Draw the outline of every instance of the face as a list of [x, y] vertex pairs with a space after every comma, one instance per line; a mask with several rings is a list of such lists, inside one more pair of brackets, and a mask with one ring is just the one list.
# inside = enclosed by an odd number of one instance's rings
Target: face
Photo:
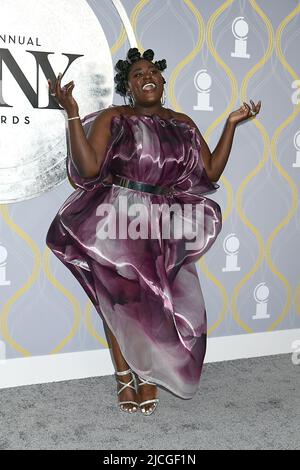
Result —
[[[160, 101], [163, 91], [163, 78], [160, 71], [158, 69], [153, 63], [143, 59], [141, 59], [132, 65], [129, 72], [127, 89], [131, 91], [132, 95], [134, 101], [141, 105], [145, 105], [154, 104]], [[151, 87], [150, 85], [143, 89], [148, 82], [153, 84]]]

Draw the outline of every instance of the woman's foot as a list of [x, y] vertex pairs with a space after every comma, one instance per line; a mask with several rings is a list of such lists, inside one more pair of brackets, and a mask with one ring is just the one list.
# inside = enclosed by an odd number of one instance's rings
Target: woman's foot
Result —
[[[149, 383], [143, 379], [138, 376], [137, 380], [138, 382], [138, 387], [137, 400], [140, 405], [140, 409], [143, 414], [148, 415], [152, 414], [156, 407], [159, 401], [158, 396], [158, 388], [155, 384]], [[143, 403], [148, 401], [150, 403]]]
[[126, 412], [133, 413], [137, 411], [139, 407], [137, 394], [136, 389], [136, 380], [134, 375], [130, 368], [129, 370], [123, 371], [116, 371], [116, 374], [118, 386], [118, 398], [120, 409], [121, 410]]

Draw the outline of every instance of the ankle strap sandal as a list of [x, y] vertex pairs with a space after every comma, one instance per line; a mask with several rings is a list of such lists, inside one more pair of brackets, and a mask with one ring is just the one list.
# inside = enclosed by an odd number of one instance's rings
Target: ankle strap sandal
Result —
[[[132, 377], [132, 379], [127, 383], [121, 381], [121, 380], [117, 379], [117, 382], [124, 386], [118, 390], [118, 396], [126, 387], [131, 388], [137, 392], [136, 378], [135, 377], [132, 370], [128, 369], [127, 371], [117, 371], [114, 373], [118, 376], [124, 376], [130, 373]], [[139, 405], [137, 402], [128, 400], [129, 401], [122, 401], [118, 402], [119, 406], [120, 406], [120, 410], [131, 413], [137, 411], [139, 407]], [[129, 404], [136, 405], [130, 408], [125, 408], [122, 406], [126, 404]], [[131, 385], [133, 381], [134, 385]]]
[[[159, 402], [159, 398], [154, 398], [156, 399], [151, 399], [144, 401], [139, 404], [141, 411], [141, 412], [147, 416], [152, 414], [155, 410]], [[138, 377], [140, 381], [141, 382], [137, 385], [139, 386], [146, 385], [156, 385], [156, 384], [144, 379], [139, 376]], [[153, 404], [153, 405], [150, 409], [146, 410], [143, 406], [149, 404]]]

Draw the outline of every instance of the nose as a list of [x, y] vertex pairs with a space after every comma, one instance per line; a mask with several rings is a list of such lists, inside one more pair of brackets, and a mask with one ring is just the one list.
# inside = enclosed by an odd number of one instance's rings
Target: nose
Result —
[[145, 78], [148, 79], [152, 78], [152, 75], [150, 71], [149, 71], [145, 73]]

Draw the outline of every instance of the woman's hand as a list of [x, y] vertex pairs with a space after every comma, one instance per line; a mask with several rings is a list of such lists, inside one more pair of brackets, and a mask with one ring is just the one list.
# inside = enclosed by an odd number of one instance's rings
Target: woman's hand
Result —
[[54, 87], [52, 89], [52, 84], [50, 79], [47, 80], [48, 82], [50, 94], [54, 97], [57, 101], [66, 111], [69, 117], [72, 117], [78, 115], [79, 109], [78, 105], [72, 94], [75, 85], [73, 80], [65, 85], [65, 86], [61, 88], [61, 82], [62, 74], [59, 74], [56, 80]]
[[254, 117], [259, 113], [261, 106], [261, 101], [260, 101], [255, 105], [253, 101], [251, 99], [250, 101], [252, 108], [252, 110], [250, 107], [247, 103], [243, 102], [243, 106], [229, 114], [228, 119], [229, 122], [236, 125], [237, 124], [250, 118]]

